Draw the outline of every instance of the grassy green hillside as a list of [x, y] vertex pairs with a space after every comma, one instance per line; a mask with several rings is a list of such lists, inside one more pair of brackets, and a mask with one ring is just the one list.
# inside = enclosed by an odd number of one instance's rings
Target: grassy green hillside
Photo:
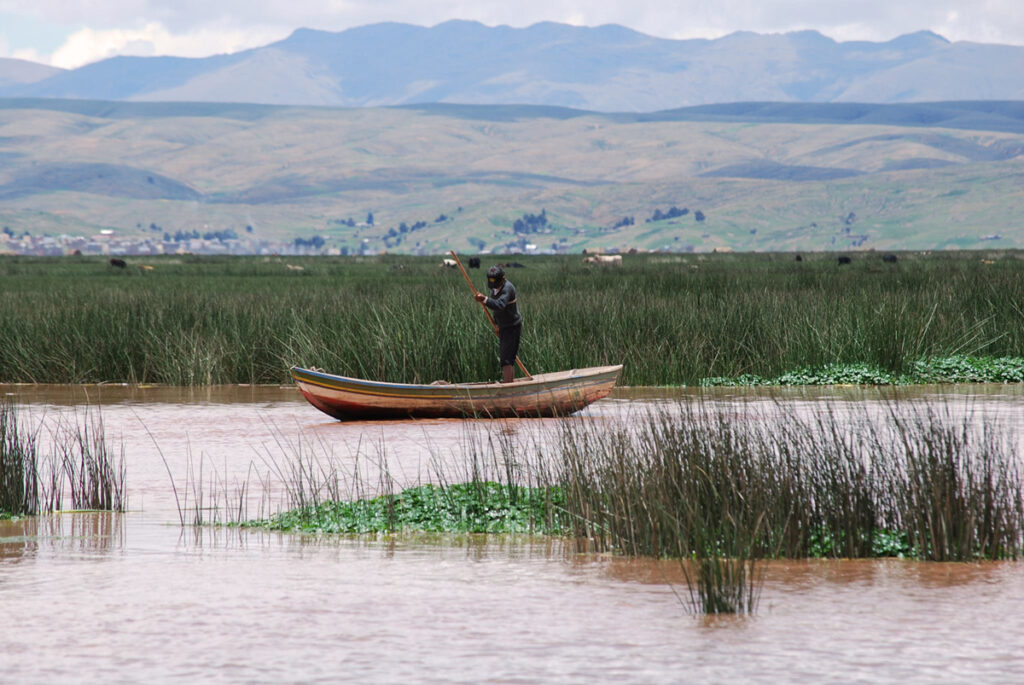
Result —
[[[108, 228], [125, 237], [188, 231], [226, 231], [265, 240], [323, 237], [327, 247], [403, 252], [553, 249], [576, 252], [582, 249], [771, 250], [925, 249], [1024, 247], [1018, 218], [1024, 214], [1024, 133], [882, 124], [795, 123], [751, 113], [751, 121], [737, 121], [742, 112], [709, 121], [605, 115], [547, 108], [458, 108], [346, 109], [191, 105], [6, 101], [0, 113], [0, 224], [12, 233], [91, 235]], [[544, 209], [547, 223], [516, 234], [514, 220]], [[656, 210], [666, 213], [673, 205], [687, 214], [649, 223]], [[345, 219], [361, 224], [372, 211], [375, 226], [345, 226]]]

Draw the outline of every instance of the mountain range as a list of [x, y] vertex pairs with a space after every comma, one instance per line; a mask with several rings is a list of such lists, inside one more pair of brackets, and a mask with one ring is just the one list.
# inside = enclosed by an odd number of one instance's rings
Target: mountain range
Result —
[[494, 27], [455, 19], [429, 28], [397, 23], [380, 23], [337, 32], [300, 29], [282, 41], [241, 52], [194, 59], [174, 57], [115, 57], [67, 71], [19, 60], [0, 59], [0, 97], [68, 98], [121, 101], [233, 102], [265, 104], [365, 107], [434, 103], [547, 105], [607, 112], [646, 112], [706, 104], [747, 101], [896, 103], [965, 100], [1024, 100], [1024, 47], [949, 41], [927, 30], [882, 42], [838, 42], [812, 30], [768, 35], [740, 31], [718, 39], [675, 40], [652, 37], [618, 25], [583, 27], [543, 22], [526, 28]]

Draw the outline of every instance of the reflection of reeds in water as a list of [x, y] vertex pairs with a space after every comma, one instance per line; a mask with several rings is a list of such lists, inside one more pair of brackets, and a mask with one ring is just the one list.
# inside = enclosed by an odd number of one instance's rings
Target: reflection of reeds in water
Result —
[[38, 432], [27, 432], [14, 407], [4, 402], [0, 408], [0, 512], [11, 514], [35, 514], [63, 509], [67, 496], [73, 509], [120, 511], [125, 509], [124, 490], [125, 470], [123, 450], [116, 455], [105, 438], [102, 421], [98, 415], [87, 414], [84, 419], [62, 420], [52, 433], [52, 448], [47, 451], [40, 450]]
[[102, 511], [89, 511], [48, 515], [28, 516], [15, 521], [0, 522], [0, 561], [18, 561], [25, 558], [38, 557], [40, 552], [48, 550], [69, 551], [90, 554], [111, 552], [122, 548], [125, 541], [125, 532], [122, 524], [123, 518], [118, 514]]

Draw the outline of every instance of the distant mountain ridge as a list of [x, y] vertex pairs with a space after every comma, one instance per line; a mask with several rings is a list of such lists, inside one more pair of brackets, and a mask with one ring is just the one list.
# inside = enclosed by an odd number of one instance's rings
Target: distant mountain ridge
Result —
[[25, 60], [10, 58], [0, 58], [0, 88], [11, 86], [34, 83], [45, 79], [62, 72], [61, 69]]
[[740, 32], [717, 39], [674, 40], [657, 38], [620, 26], [579, 27], [547, 22], [525, 28], [489, 27], [475, 22], [452, 20], [429, 28], [397, 23], [373, 24], [336, 33], [301, 28], [283, 41], [233, 54], [197, 59], [166, 57], [115, 57], [72, 70], [30, 73], [0, 59], [0, 97], [34, 97], [145, 101], [240, 102], [262, 104], [362, 107], [434, 103], [547, 105], [610, 112], [647, 112], [699, 105], [745, 101], [898, 103], [961, 100], [1024, 100], [1024, 47], [949, 41], [926, 30], [883, 42], [837, 42], [812, 30], [770, 35]]

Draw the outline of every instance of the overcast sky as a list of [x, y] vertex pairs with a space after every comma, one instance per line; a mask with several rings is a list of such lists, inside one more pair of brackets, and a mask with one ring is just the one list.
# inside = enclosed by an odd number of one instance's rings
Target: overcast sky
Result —
[[857, 40], [883, 41], [918, 30], [931, 30], [951, 40], [1024, 45], [1024, 0], [470, 0], [0, 0], [0, 57], [15, 57], [70, 68], [119, 54], [198, 56], [237, 51], [282, 39], [301, 26], [334, 31], [388, 20], [430, 26], [451, 19], [472, 19], [490, 26], [505, 25], [523, 27], [544, 20], [587, 26], [614, 23], [663, 38], [718, 37], [741, 29], [769, 34], [811, 28], [840, 41]]

